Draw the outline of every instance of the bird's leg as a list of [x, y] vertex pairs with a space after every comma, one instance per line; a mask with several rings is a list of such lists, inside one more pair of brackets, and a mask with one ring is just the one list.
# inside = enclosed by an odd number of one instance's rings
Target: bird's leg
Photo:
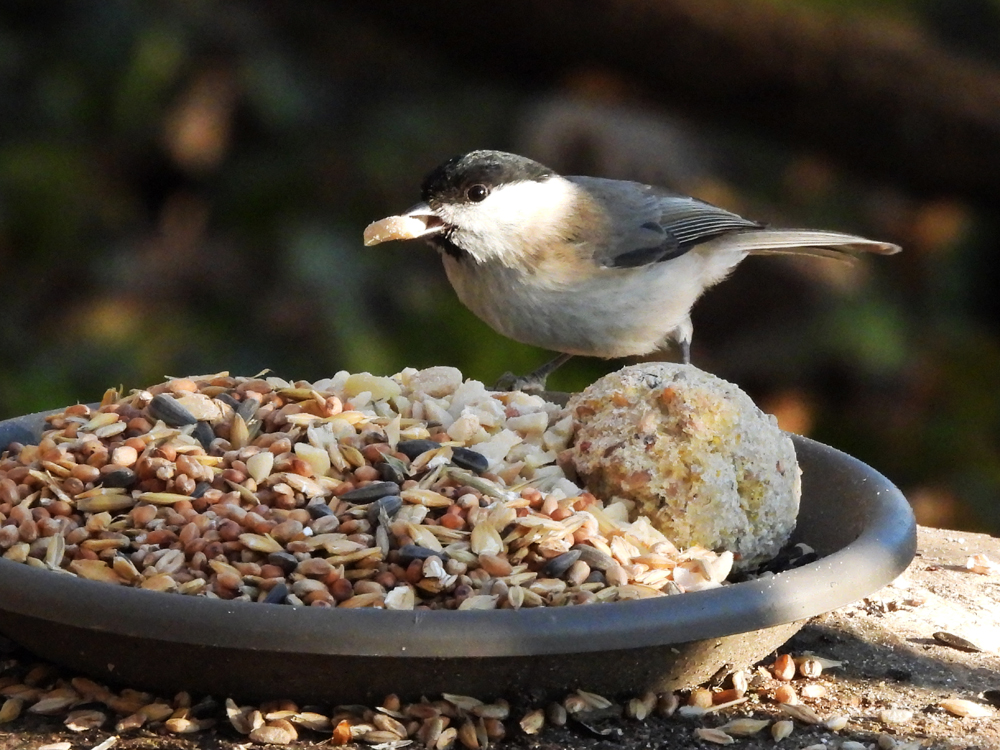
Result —
[[693, 325], [689, 316], [685, 320], [680, 323], [674, 331], [673, 335], [680, 349], [682, 362], [683, 364], [687, 365], [691, 363], [691, 345], [693, 334]]
[[678, 342], [681, 352], [681, 360], [683, 364], [688, 365], [691, 363], [690, 352], [691, 341], [686, 339]]
[[573, 355], [563, 353], [525, 376], [516, 376], [510, 372], [504, 373], [492, 388], [497, 391], [513, 391], [518, 390], [533, 393], [542, 393], [545, 389], [545, 384], [548, 376], [570, 359]]

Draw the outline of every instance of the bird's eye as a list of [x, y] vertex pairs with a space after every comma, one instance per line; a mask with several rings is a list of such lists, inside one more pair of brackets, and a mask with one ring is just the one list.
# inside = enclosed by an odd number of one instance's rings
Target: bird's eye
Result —
[[466, 193], [468, 199], [473, 202], [482, 202], [489, 194], [489, 190], [484, 184], [477, 184], [469, 187]]

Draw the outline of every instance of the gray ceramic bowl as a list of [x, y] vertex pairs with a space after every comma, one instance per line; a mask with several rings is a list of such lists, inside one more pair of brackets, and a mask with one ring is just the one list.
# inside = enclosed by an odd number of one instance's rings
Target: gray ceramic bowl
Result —
[[[171, 595], [81, 580], [0, 559], [0, 633], [40, 656], [105, 681], [169, 694], [181, 689], [252, 700], [287, 697], [313, 703], [375, 702], [392, 691], [406, 698], [449, 692], [482, 696], [563, 694], [578, 687], [611, 695], [680, 688], [704, 682], [723, 665], [748, 666], [783, 644], [810, 617], [842, 606], [875, 592], [905, 569], [916, 551], [915, 521], [905, 498], [887, 479], [855, 458], [808, 439], [795, 437], [803, 477], [802, 507], [794, 540], [806, 542], [821, 554], [819, 561], [768, 578], [697, 593], [622, 603], [515, 611], [419, 612], [298, 608]], [[0, 422], [0, 443], [37, 441], [43, 414]]]

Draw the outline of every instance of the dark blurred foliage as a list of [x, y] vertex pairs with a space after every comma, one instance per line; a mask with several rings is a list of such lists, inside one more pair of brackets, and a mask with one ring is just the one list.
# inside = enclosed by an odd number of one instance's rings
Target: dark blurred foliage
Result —
[[[0, 418], [97, 398], [110, 386], [138, 387], [170, 376], [222, 371], [249, 375], [269, 367], [285, 378], [318, 379], [341, 369], [391, 373], [406, 366], [451, 365], [489, 383], [505, 370], [528, 371], [549, 355], [498, 337], [458, 304], [432, 251], [415, 243], [362, 248], [363, 226], [415, 203], [422, 174], [448, 156], [482, 146], [518, 151], [568, 173], [584, 172], [665, 184], [771, 223], [844, 229], [904, 244], [902, 256], [868, 258], [853, 267], [813, 260], [751, 259], [695, 308], [695, 363], [743, 386], [788, 429], [813, 435], [871, 463], [904, 488], [924, 523], [1000, 531], [1000, 348], [996, 213], [948, 195], [914, 197], [888, 180], [873, 185], [814, 152], [793, 150], [741, 127], [738, 110], [726, 123], [698, 122], [632, 94], [638, 82], [585, 67], [527, 90], [448, 62], [405, 34], [345, 13], [334, 3], [18, 1], [0, 7]], [[1000, 16], [999, 1], [896, 0], [882, 3], [795, 2], [820, 14], [879, 14], [879, 19], [981, 62], [995, 62]], [[575, 360], [549, 382], [558, 389], [578, 389], [621, 363]]]

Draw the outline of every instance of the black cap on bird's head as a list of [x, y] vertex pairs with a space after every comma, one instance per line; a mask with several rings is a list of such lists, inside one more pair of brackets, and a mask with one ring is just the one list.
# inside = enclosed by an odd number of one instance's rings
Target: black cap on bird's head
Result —
[[518, 155], [492, 150], [477, 150], [450, 159], [433, 170], [422, 182], [422, 199], [432, 207], [447, 203], [473, 203], [483, 201], [494, 188], [502, 185], [527, 181], [542, 181], [554, 175], [554, 171], [535, 161]]

